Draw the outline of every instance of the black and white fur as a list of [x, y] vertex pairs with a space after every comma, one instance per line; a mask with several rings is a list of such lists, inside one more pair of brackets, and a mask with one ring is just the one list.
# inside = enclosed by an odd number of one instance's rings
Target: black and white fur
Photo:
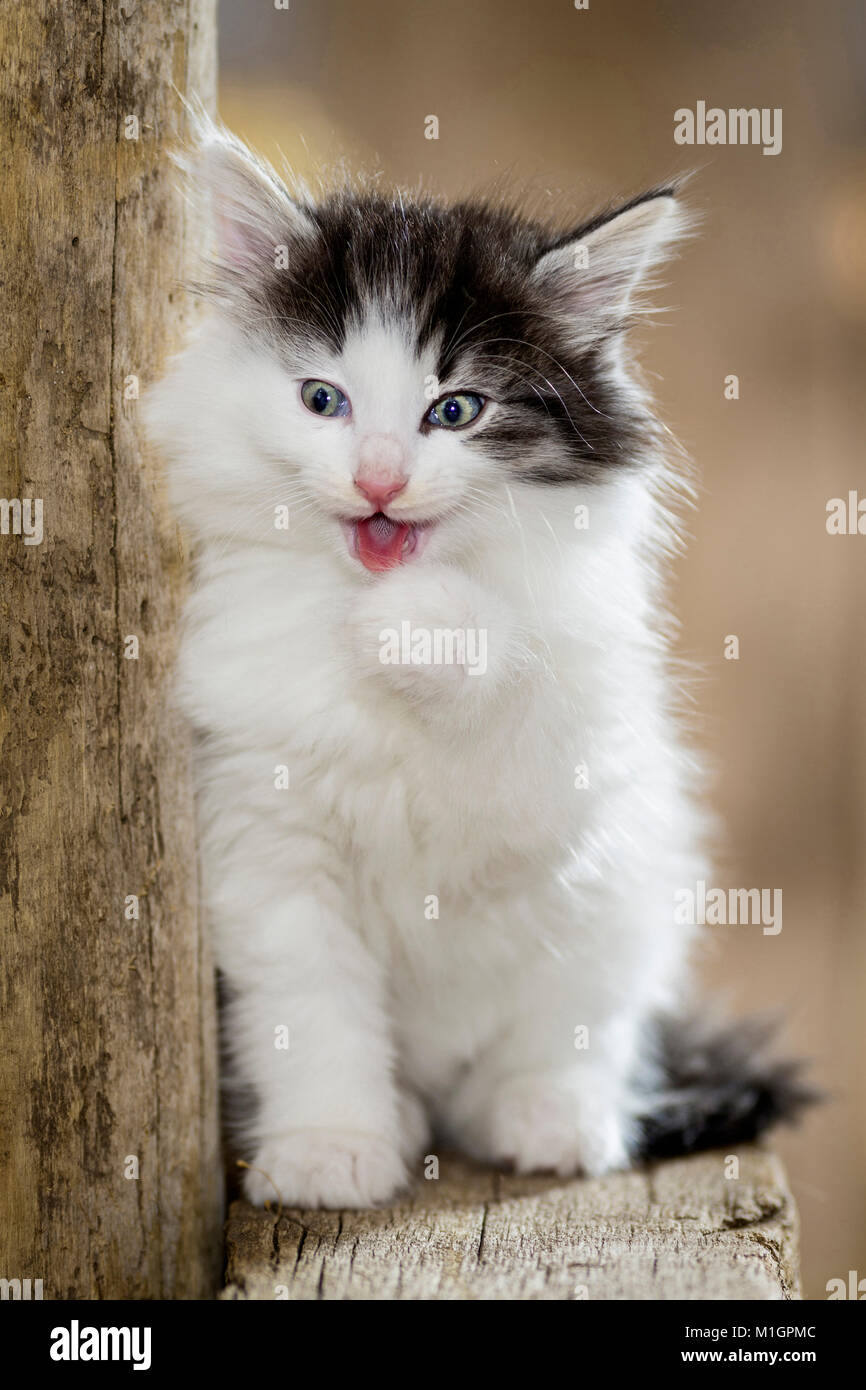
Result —
[[[686, 227], [675, 187], [661, 187], [562, 233], [507, 208], [340, 190], [317, 199], [294, 193], [232, 137], [206, 126], [189, 168], [214, 210], [218, 248], [206, 285], [211, 315], [148, 401], [150, 428], [169, 459], [173, 503], [196, 544], [195, 580], [178, 670], [183, 704], [198, 734], [197, 770], [204, 886], [227, 998], [225, 1026], [232, 1082], [255, 1106], [243, 1133], [250, 1198], [348, 1207], [388, 1200], [404, 1185], [437, 1135], [484, 1160], [561, 1173], [604, 1174], [640, 1157], [750, 1138], [803, 1100], [797, 1084], [724, 1036], [675, 1050], [696, 929], [675, 924], [675, 891], [708, 876], [696, 759], [681, 739], [675, 712], [660, 571], [680, 544], [673, 505], [685, 486], [678, 458], [629, 357], [628, 335], [656, 273]], [[458, 664], [382, 664], [382, 633], [411, 629], [485, 632], [485, 671]], [[479, 416], [459, 431], [430, 424], [431, 401], [469, 392], [485, 401]], [[320, 419], [300, 395], [308, 380], [335, 384], [351, 409]], [[358, 489], [360, 477], [400, 478], [400, 493], [382, 510]], [[405, 551], [377, 572], [365, 548], [405, 536]], [[288, 531], [274, 524], [287, 505]]]

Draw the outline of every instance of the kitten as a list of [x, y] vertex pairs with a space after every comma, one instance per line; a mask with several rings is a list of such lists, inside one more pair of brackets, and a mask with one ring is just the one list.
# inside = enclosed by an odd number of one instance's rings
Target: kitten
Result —
[[234, 1086], [256, 1104], [244, 1134], [247, 1196], [307, 1206], [360, 1207], [393, 1199], [436, 1136], [485, 1161], [560, 1174], [606, 1174], [643, 1156], [750, 1138], [804, 1099], [790, 1068], [757, 1061], [751, 1033], [714, 1035], [676, 1021], [688, 992], [687, 954], [696, 930], [675, 923], [675, 891], [707, 877], [694, 760], [678, 737], [659, 573], [676, 547], [670, 442], [629, 359], [626, 338], [647, 285], [685, 227], [675, 187], [656, 189], [563, 235], [503, 208], [337, 191], [318, 202], [289, 194], [274, 173], [225, 132], [205, 127], [190, 168], [214, 209], [219, 249], [208, 286], [211, 315], [149, 399], [148, 426], [169, 459], [172, 501], [196, 544], [195, 579], [178, 666], [182, 702], [196, 732], [199, 823], [206, 904], [228, 997], [224, 1022]]

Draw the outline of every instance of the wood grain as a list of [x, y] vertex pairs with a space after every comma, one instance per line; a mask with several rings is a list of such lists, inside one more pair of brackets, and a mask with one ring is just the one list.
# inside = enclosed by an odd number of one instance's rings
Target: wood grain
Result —
[[232, 1203], [227, 1226], [227, 1299], [366, 1300], [574, 1300], [593, 1299], [775, 1300], [799, 1298], [796, 1211], [780, 1163], [772, 1153], [746, 1147], [739, 1152], [739, 1178], [726, 1178], [726, 1155], [711, 1153], [655, 1164], [646, 1169], [593, 1180], [565, 1181], [543, 1176], [519, 1178], [484, 1169], [448, 1155], [441, 1157], [439, 1179], [419, 1181], [408, 1199], [391, 1208], [374, 1211], [259, 1211], [243, 1200]]
[[[179, 341], [187, 311], [179, 286], [202, 231], [189, 226], [168, 153], [183, 129], [182, 90], [212, 100], [215, 53], [214, 0], [72, 5], [35, 0], [2, 6], [0, 266], [4, 311], [0, 326], [0, 497], [43, 499], [44, 541], [28, 547], [15, 534], [0, 535], [2, 584], [0, 866], [0, 1276], [43, 1279], [44, 1298], [198, 1297], [213, 1287], [220, 1221], [212, 973], [200, 941], [187, 739], [165, 706], [185, 573], [180, 540], [161, 497], [157, 466], [143, 451], [138, 398]], [[138, 660], [123, 656], [128, 635], [139, 638]], [[124, 916], [128, 896], [139, 898], [139, 920]]]

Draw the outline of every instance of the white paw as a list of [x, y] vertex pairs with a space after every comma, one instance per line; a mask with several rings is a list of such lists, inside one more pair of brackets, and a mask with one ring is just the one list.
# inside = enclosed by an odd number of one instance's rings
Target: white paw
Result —
[[563, 1177], [580, 1173], [592, 1177], [628, 1167], [629, 1157], [624, 1124], [616, 1108], [596, 1086], [586, 1084], [586, 1078], [570, 1073], [563, 1075], [538, 1074], [511, 1078], [499, 1084], [491, 1097], [487, 1117], [486, 1155], [496, 1162], [512, 1165], [519, 1172], [552, 1171]]
[[407, 1175], [403, 1159], [390, 1145], [376, 1135], [365, 1132], [322, 1128], [290, 1131], [264, 1140], [244, 1177], [244, 1190], [248, 1200], [259, 1206], [267, 1202], [296, 1207], [365, 1208], [389, 1201], [406, 1185]]

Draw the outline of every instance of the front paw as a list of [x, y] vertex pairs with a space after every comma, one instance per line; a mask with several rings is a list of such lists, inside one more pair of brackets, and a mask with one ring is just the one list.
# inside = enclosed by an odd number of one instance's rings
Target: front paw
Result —
[[390, 1201], [407, 1183], [407, 1174], [403, 1159], [389, 1144], [376, 1135], [359, 1131], [319, 1128], [289, 1131], [269, 1137], [262, 1142], [253, 1161], [245, 1171], [243, 1185], [247, 1199], [257, 1205], [280, 1203], [284, 1206], [308, 1208], [366, 1208]]
[[538, 1073], [509, 1077], [495, 1085], [484, 1106], [470, 1146], [477, 1157], [524, 1172], [551, 1171], [565, 1177], [576, 1175], [595, 1176], [629, 1167], [628, 1128], [618, 1107], [593, 1080], [576, 1072], [560, 1073]]

